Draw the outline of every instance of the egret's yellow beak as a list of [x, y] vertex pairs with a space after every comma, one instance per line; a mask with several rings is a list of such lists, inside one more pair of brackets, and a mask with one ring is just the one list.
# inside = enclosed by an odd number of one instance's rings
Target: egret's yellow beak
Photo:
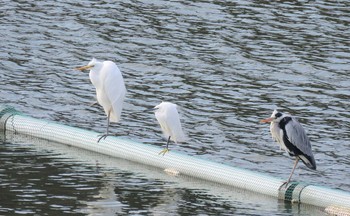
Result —
[[272, 117], [268, 118], [260, 120], [260, 123], [268, 123], [274, 120], [274, 119], [275, 118]]
[[84, 66], [75, 68], [76, 70], [80, 70], [81, 71], [89, 69], [93, 67], [93, 65], [88, 65]]

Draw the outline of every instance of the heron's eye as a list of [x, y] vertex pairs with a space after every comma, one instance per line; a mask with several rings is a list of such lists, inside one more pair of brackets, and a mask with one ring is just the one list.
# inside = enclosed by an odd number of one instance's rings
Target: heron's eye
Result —
[[282, 113], [279, 112], [275, 114], [275, 118], [278, 118], [282, 116]]

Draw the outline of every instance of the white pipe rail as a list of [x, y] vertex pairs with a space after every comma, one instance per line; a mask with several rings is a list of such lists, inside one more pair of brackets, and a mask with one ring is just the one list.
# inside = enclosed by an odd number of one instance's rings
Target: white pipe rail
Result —
[[178, 174], [197, 178], [259, 193], [275, 197], [292, 202], [296, 202], [334, 209], [350, 209], [350, 193], [344, 191], [317, 186], [309, 185], [304, 183], [294, 182], [289, 183], [287, 188], [283, 187], [279, 190], [280, 186], [283, 184], [283, 180], [266, 175], [198, 158], [171, 151], [164, 156], [158, 154], [161, 149], [151, 145], [147, 145], [116, 137], [108, 137], [97, 144], [98, 133], [43, 120], [37, 119], [22, 115], [12, 108], [0, 106], [0, 130], [8, 130], [68, 145], [135, 162], [159, 168], [164, 170], [166, 169]]

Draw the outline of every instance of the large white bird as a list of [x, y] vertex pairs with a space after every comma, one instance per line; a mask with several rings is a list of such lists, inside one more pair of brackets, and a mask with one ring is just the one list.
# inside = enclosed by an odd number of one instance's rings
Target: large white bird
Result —
[[155, 116], [158, 122], [159, 123], [164, 135], [167, 139], [167, 141], [166, 148], [159, 153], [159, 154], [163, 154], [163, 156], [169, 151], [168, 147], [170, 140], [174, 141], [176, 143], [183, 142], [187, 139], [182, 129], [179, 115], [177, 109], [177, 105], [169, 102], [163, 102], [158, 105], [154, 107], [155, 112]]
[[102, 134], [98, 140], [98, 143], [103, 137], [104, 139], [111, 134], [109, 134], [109, 128], [110, 122], [119, 122], [121, 115], [123, 102], [126, 94], [126, 90], [122, 74], [117, 66], [114, 62], [110, 61], [105, 61], [101, 62], [93, 58], [88, 64], [87, 66], [80, 67], [75, 69], [83, 71], [83, 70], [90, 69], [89, 76], [92, 83], [96, 89], [96, 94], [98, 103], [102, 106], [107, 116], [107, 130], [105, 134]]
[[311, 169], [316, 170], [316, 163], [312, 151], [311, 145], [308, 137], [302, 125], [298, 122], [296, 118], [290, 115], [281, 113], [276, 110], [274, 110], [270, 118], [267, 118], [260, 121], [263, 123], [270, 123], [270, 131], [273, 138], [280, 146], [284, 150], [291, 156], [295, 156], [295, 163], [291, 173], [287, 181], [282, 186], [285, 184], [287, 186], [290, 181], [299, 160], [301, 160], [307, 167]]

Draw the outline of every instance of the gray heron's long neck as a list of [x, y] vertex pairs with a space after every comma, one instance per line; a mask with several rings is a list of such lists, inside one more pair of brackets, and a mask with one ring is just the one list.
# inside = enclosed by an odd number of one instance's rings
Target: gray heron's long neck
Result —
[[279, 123], [277, 122], [272, 121], [270, 124], [270, 130], [272, 138], [279, 143], [283, 142], [282, 141], [282, 138], [280, 132], [281, 128], [279, 127]]

